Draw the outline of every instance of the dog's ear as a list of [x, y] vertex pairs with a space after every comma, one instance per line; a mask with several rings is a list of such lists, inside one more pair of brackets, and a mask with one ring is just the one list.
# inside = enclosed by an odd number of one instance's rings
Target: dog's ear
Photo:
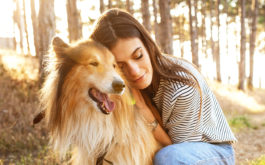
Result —
[[69, 45], [65, 43], [62, 39], [58, 37], [54, 37], [52, 43], [53, 48], [57, 56], [58, 55], [62, 55], [66, 52], [65, 51], [69, 46]]

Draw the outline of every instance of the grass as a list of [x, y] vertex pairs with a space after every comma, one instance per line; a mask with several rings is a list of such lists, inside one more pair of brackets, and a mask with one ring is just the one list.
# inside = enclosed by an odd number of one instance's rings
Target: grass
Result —
[[[23, 58], [23, 56], [9, 54], [10, 57], [5, 57], [0, 53], [0, 122], [0, 165], [8, 164], [9, 165], [27, 165], [31, 164], [42, 165], [49, 165], [66, 164], [66, 163], [70, 156], [67, 157], [65, 161], [60, 161], [57, 155], [50, 150], [48, 143], [48, 134], [44, 122], [39, 123], [34, 129], [32, 126], [32, 121], [35, 115], [40, 109], [38, 101], [38, 74], [34, 71], [38, 68], [37, 66], [33, 67], [37, 62], [35, 57], [29, 57]], [[21, 60], [15, 61], [16, 65], [14, 66], [13, 59], [17, 59], [18, 58]], [[8, 62], [9, 58], [13, 60], [9, 61]], [[17, 57], [11, 57], [13, 56], [19, 56]]]
[[232, 128], [234, 132], [237, 132], [245, 128], [257, 129], [258, 127], [252, 124], [251, 125], [250, 119], [246, 116], [237, 116], [233, 117], [233, 118], [229, 120], [229, 124], [231, 128]]
[[258, 159], [250, 161], [249, 160], [249, 165], [265, 165], [265, 155], [260, 156]]
[[[8, 63], [2, 61], [2, 54], [0, 57], [0, 119], [0, 164], [38, 164], [47, 158], [50, 162], [55, 159], [51, 157], [49, 152], [47, 148], [48, 143], [47, 132], [43, 123], [38, 127], [33, 129], [32, 124], [31, 126], [33, 116], [39, 110], [37, 95], [38, 87], [38, 83], [36, 79], [29, 79], [26, 72], [27, 66], [20, 65], [20, 68], [8, 68]], [[29, 61], [32, 60], [28, 58], [25, 60]]]
[[[15, 153], [12, 155], [8, 155], [7, 159], [2, 161], [9, 164], [24, 165], [34, 164], [39, 165], [50, 164], [52, 165], [59, 164], [58, 162], [60, 161], [56, 160], [56, 156], [52, 153], [51, 152], [49, 148], [45, 145], [44, 146], [40, 146], [34, 151], [29, 151], [26, 153], [21, 154]], [[25, 148], [24, 150], [26, 150]]]

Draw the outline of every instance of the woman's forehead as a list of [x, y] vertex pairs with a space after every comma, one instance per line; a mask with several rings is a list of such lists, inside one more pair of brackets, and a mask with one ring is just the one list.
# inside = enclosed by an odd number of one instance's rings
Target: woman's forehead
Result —
[[138, 50], [144, 46], [142, 42], [139, 38], [135, 37], [134, 38], [120, 39], [116, 42], [116, 44], [112, 47], [111, 51], [114, 55], [117, 61], [123, 61], [129, 58]]

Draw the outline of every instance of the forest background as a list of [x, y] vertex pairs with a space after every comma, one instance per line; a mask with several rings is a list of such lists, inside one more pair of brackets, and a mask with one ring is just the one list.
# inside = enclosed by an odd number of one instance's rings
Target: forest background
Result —
[[96, 1], [84, 0], [0, 0], [0, 106], [0, 164], [60, 164], [64, 162], [57, 159], [55, 155], [49, 150], [47, 133], [44, 122], [34, 128], [32, 126], [32, 118], [40, 109], [37, 98], [39, 86], [43, 80], [43, 57], [47, 55], [50, 48], [50, 42], [55, 35], [59, 36], [69, 43], [82, 39], [87, 39], [95, 21], [105, 10], [112, 8], [120, 8], [128, 11], [146, 27], [163, 52], [184, 58], [196, 65], [207, 80], [218, 99], [230, 124], [239, 141], [234, 145], [236, 153], [237, 164], [265, 164], [265, 109], [265, 76], [264, 72], [265, 50], [265, 0], [146, 0], [100, 0]]

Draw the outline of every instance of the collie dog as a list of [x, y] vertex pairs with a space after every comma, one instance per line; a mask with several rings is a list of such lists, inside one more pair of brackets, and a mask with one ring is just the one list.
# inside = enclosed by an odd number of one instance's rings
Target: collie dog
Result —
[[98, 158], [104, 156], [103, 165], [111, 162], [115, 165], [143, 165], [152, 164], [152, 159], [159, 146], [154, 137], [151, 128], [146, 122], [138, 110], [133, 105], [130, 93], [115, 62], [115, 58], [108, 49], [92, 40], [88, 40], [71, 45], [67, 44], [57, 37], [55, 37], [52, 42], [53, 52], [47, 61], [47, 65], [45, 70], [47, 74], [44, 84], [41, 90], [41, 95], [40, 100], [45, 110], [45, 117], [50, 133], [50, 141], [55, 150], [63, 157], [70, 149], [73, 152], [71, 162], [79, 165], [91, 165], [96, 164]]

